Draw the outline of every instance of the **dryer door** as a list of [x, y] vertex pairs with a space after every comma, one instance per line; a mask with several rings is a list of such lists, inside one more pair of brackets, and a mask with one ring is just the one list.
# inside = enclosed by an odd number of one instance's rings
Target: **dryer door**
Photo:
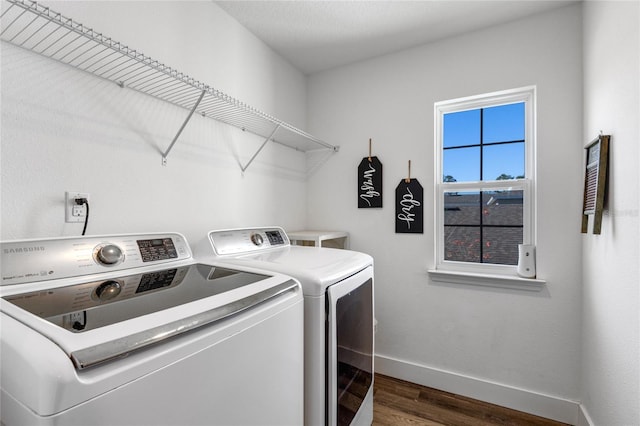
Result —
[[358, 423], [361, 418], [372, 418], [372, 413], [362, 413], [366, 410], [372, 411], [372, 407], [367, 401], [372, 400], [373, 378], [373, 352], [374, 348], [373, 333], [374, 314], [373, 309], [373, 267], [369, 267], [359, 273], [329, 287], [327, 291], [328, 303], [328, 314], [327, 357], [328, 361], [327, 394], [327, 403], [328, 425], [348, 425]]

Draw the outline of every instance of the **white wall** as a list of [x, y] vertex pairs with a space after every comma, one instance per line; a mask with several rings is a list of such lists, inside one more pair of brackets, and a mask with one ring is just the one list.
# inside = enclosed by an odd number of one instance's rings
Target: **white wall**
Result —
[[583, 236], [583, 334], [582, 390], [581, 399], [586, 416], [595, 425], [639, 425], [640, 421], [640, 247], [639, 211], [640, 175], [638, 170], [640, 134], [640, 2], [601, 2], [589, 1], [584, 4], [584, 143], [593, 140], [600, 131], [611, 135], [609, 167], [609, 195], [600, 235], [587, 234]]
[[[64, 192], [69, 191], [90, 192], [90, 218], [87, 233], [93, 235], [125, 232], [182, 231], [192, 243], [204, 237], [208, 230], [216, 228], [276, 224], [291, 228], [303, 228], [305, 224], [305, 158], [303, 154], [271, 143], [242, 176], [236, 156], [245, 162], [261, 139], [195, 114], [168, 157], [168, 165], [163, 167], [161, 154], [169, 145], [188, 112], [28, 52], [2, 42], [1, 239], [79, 235], [83, 224], [65, 224], [64, 219]], [[304, 76], [211, 2], [156, 2], [151, 6], [145, 2], [42, 2], [47, 6], [143, 53], [270, 114], [301, 128], [306, 128], [306, 81]]]
[[[444, 378], [436, 387], [448, 386], [452, 390], [567, 421], [575, 421], [579, 388], [581, 285], [580, 214], [582, 187], [582, 8], [577, 5], [349, 66], [312, 75], [309, 81], [309, 130], [341, 146], [340, 154], [332, 157], [309, 179], [308, 220], [311, 228], [349, 230], [353, 249], [371, 253], [376, 261], [377, 371], [433, 385], [432, 377]], [[433, 166], [433, 102], [530, 85], [537, 85], [538, 187], [538, 276], [548, 281], [541, 293], [432, 283], [425, 270], [433, 265]], [[407, 172], [407, 160], [412, 160], [412, 174], [425, 186], [425, 235], [394, 234], [394, 189]], [[380, 209], [357, 209], [357, 164], [368, 153], [368, 139], [373, 138], [373, 151], [384, 165], [384, 207]], [[509, 389], [530, 396], [529, 402], [514, 402], [487, 392]], [[561, 408], [532, 406], [537, 397]], [[453, 380], [463, 378], [463, 385], [454, 385]]]

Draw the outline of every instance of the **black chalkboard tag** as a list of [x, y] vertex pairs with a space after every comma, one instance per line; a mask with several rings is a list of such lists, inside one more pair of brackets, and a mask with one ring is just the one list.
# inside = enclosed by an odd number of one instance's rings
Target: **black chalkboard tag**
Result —
[[358, 169], [358, 208], [380, 208], [383, 206], [382, 201], [382, 174], [383, 168], [382, 164], [376, 156], [371, 157], [364, 157], [360, 163]]
[[396, 206], [395, 233], [423, 233], [423, 188], [417, 179], [402, 179], [396, 189]]

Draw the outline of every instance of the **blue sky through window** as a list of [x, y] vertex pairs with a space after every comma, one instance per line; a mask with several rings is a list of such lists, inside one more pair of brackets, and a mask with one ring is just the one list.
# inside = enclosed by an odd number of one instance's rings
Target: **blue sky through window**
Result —
[[[456, 149], [445, 149], [443, 154], [443, 176], [451, 175], [459, 182], [480, 180], [481, 163], [480, 158], [481, 128], [482, 130], [482, 143], [487, 144], [501, 142], [522, 141], [513, 143], [483, 146], [482, 180], [495, 180], [499, 175], [506, 174], [515, 177], [524, 176], [524, 161], [525, 153], [524, 148], [525, 126], [524, 103], [511, 104], [485, 108], [482, 113], [480, 109], [444, 114], [443, 139], [443, 147]], [[481, 127], [481, 116], [483, 122]]]

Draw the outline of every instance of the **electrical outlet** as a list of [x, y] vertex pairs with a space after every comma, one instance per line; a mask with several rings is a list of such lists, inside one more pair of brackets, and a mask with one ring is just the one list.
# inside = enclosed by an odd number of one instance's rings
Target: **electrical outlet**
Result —
[[69, 192], [65, 192], [65, 222], [70, 223], [84, 222], [87, 214], [87, 206], [77, 204], [75, 200], [78, 198], [83, 198], [89, 201], [89, 193]]

